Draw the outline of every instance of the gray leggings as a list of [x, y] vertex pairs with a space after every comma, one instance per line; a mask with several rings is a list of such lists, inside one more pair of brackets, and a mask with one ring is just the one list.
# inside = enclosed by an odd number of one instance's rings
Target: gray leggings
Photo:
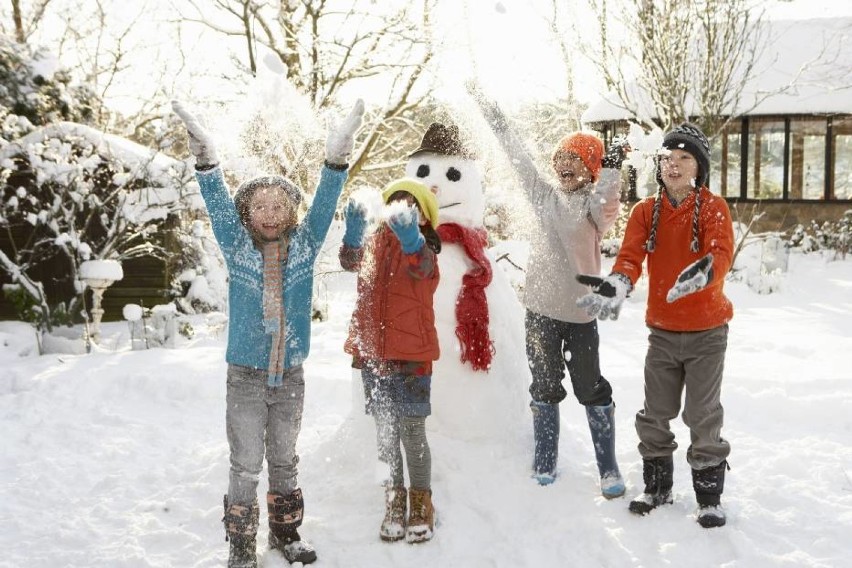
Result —
[[377, 442], [379, 459], [388, 464], [390, 471], [390, 479], [394, 487], [404, 486], [404, 479], [402, 455], [400, 443], [404, 446], [408, 467], [410, 486], [416, 489], [429, 489], [431, 485], [431, 455], [425, 429], [425, 417], [401, 417], [385, 413], [375, 413], [375, 417], [377, 432]]

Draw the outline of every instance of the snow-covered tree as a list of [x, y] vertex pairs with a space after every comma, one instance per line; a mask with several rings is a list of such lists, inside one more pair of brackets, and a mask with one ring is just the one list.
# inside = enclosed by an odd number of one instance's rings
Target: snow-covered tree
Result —
[[[341, 112], [346, 110], [346, 100], [354, 100], [359, 88], [376, 89], [375, 80], [379, 77], [387, 96], [385, 104], [366, 116], [357, 148], [350, 165], [350, 180], [358, 177], [363, 170], [385, 169], [398, 166], [411, 133], [426, 130], [410, 111], [428, 96], [429, 87], [424, 85], [427, 74], [427, 66], [433, 55], [430, 40], [430, 15], [437, 0], [423, 0], [393, 5], [363, 0], [353, 1], [325, 0], [319, 1], [187, 0], [193, 10], [184, 10], [184, 21], [199, 22], [226, 36], [245, 38], [245, 56], [242, 60], [247, 73], [255, 76], [263, 62], [258, 47], [270, 50], [281, 66], [286, 80], [307, 98], [312, 108], [318, 112], [331, 109]], [[317, 150], [309, 147], [299, 147], [289, 152], [289, 160]]]
[[[587, 0], [598, 23], [600, 43], [586, 50], [621, 106], [634, 114], [635, 121], [649, 129], [656, 127], [666, 130], [676, 123], [691, 119], [700, 123], [711, 139], [723, 129], [735, 109], [765, 46], [765, 29], [761, 26], [762, 12], [748, 0], [704, 0], [689, 2], [674, 0]], [[612, 38], [621, 35], [610, 28], [617, 23], [621, 23], [624, 40], [615, 42]], [[616, 13], [624, 16], [616, 20], [612, 17]]]

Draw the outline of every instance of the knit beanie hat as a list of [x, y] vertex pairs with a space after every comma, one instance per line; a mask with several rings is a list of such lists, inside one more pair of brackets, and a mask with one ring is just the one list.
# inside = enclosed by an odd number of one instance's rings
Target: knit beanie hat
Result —
[[415, 199], [419, 205], [424, 215], [433, 228], [438, 226], [438, 212], [439, 208], [436, 196], [432, 192], [425, 184], [410, 178], [401, 178], [388, 184], [382, 192], [382, 199], [386, 204], [394, 193], [402, 191], [411, 194]]
[[272, 176], [261, 176], [242, 183], [238, 188], [234, 197], [235, 206], [241, 221], [245, 227], [249, 227], [249, 206], [256, 191], [263, 187], [279, 187], [283, 189], [285, 194], [290, 200], [294, 210], [297, 210], [302, 200], [302, 194], [297, 186], [282, 176], [270, 175]]
[[[664, 136], [662, 147], [668, 150], [680, 149], [690, 153], [696, 160], [698, 164], [698, 172], [696, 180], [696, 189], [706, 186], [709, 177], [710, 159], [710, 144], [706, 136], [699, 127], [691, 123], [685, 122], [676, 127]], [[662, 186], [662, 180], [660, 168], [658, 163], [656, 174], [657, 183]]]
[[597, 181], [602, 165], [602, 160], [604, 153], [604, 145], [601, 139], [592, 134], [580, 132], [575, 132], [564, 137], [559, 143], [557, 151], [562, 151], [574, 154], [578, 156], [591, 173], [593, 182]]

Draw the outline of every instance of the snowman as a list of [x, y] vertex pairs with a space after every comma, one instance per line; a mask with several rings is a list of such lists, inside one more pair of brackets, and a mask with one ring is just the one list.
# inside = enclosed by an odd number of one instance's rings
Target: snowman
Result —
[[442, 241], [442, 250], [438, 256], [440, 282], [434, 298], [435, 321], [442, 355], [433, 365], [430, 428], [457, 440], [504, 439], [508, 432], [527, 430], [527, 405], [530, 376], [525, 350], [524, 311], [505, 273], [499, 268], [487, 249], [487, 235], [483, 225], [485, 202], [481, 174], [474, 155], [460, 140], [457, 126], [433, 123], [426, 132], [419, 147], [410, 154], [405, 176], [421, 181], [436, 194], [439, 205], [439, 225], [437, 229]]

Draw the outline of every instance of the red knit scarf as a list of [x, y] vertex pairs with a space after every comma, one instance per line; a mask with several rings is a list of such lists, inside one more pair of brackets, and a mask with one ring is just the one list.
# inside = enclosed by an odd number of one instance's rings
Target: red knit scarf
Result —
[[489, 311], [485, 289], [492, 281], [492, 268], [485, 252], [487, 241], [487, 232], [481, 228], [473, 229], [452, 223], [438, 225], [437, 232], [443, 242], [461, 244], [466, 254], [476, 265], [463, 276], [461, 289], [457, 299], [455, 312], [457, 324], [455, 332], [461, 346], [461, 362], [470, 362], [474, 370], [489, 370], [492, 359], [494, 348], [489, 336]]

